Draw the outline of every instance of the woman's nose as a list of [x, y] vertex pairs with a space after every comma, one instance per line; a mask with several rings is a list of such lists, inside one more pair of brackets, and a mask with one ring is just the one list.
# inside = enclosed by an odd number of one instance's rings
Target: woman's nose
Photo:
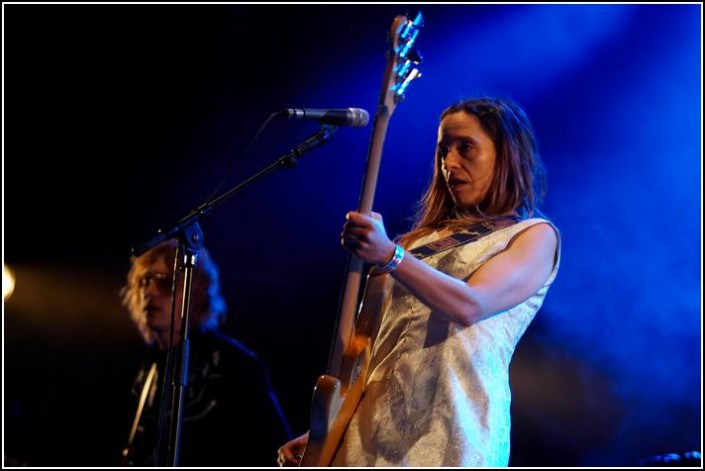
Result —
[[442, 166], [445, 171], [449, 171], [458, 167], [458, 161], [457, 156], [451, 149], [446, 155], [442, 163]]

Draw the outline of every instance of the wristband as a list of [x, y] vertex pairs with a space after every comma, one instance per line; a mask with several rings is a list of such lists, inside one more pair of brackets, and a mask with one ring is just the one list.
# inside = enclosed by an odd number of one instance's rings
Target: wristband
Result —
[[390, 273], [397, 269], [404, 257], [404, 251], [402, 247], [397, 244], [395, 248], [394, 252], [391, 258], [387, 264], [383, 266], [378, 265], [379, 269], [383, 272]]

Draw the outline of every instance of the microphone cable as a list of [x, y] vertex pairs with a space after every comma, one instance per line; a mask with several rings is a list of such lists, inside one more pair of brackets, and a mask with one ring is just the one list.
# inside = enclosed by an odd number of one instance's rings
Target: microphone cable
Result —
[[282, 110], [273, 113], [263, 122], [257, 131], [250, 140], [240, 155], [239, 159], [232, 160], [228, 169], [221, 180], [214, 189], [201, 206], [205, 206], [210, 205], [225, 184], [233, 174], [238, 164], [243, 162], [245, 157], [264, 130], [273, 119], [282, 115]]

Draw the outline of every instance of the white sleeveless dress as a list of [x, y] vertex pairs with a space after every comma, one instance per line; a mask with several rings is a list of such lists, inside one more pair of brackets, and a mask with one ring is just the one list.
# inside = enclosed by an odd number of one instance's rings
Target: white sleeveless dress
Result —
[[[559, 267], [560, 240], [554, 267], [545, 284], [525, 302], [468, 327], [448, 321], [437, 315], [400, 285], [392, 280], [391, 300], [386, 307], [373, 348], [366, 389], [333, 461], [332, 466], [503, 467], [508, 465], [510, 446], [510, 405], [509, 364], [516, 345], [539, 309]], [[473, 242], [431, 255], [422, 261], [455, 278], [467, 280], [474, 271], [492, 256], [506, 249], [512, 238], [532, 225], [551, 222], [535, 217], [493, 232]], [[417, 240], [411, 248], [439, 239], [437, 232]]]

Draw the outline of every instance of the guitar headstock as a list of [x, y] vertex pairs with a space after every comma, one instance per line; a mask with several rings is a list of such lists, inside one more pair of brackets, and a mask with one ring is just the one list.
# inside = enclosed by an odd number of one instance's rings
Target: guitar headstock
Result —
[[386, 80], [385, 81], [385, 91], [383, 95], [383, 105], [386, 106], [390, 115], [393, 111], [397, 103], [401, 102], [405, 97], [405, 92], [410, 82], [421, 76], [418, 66], [420, 65], [422, 58], [415, 46], [415, 42], [421, 27], [423, 26], [423, 16], [419, 11], [413, 21], [403, 14], [395, 17], [390, 30]]

